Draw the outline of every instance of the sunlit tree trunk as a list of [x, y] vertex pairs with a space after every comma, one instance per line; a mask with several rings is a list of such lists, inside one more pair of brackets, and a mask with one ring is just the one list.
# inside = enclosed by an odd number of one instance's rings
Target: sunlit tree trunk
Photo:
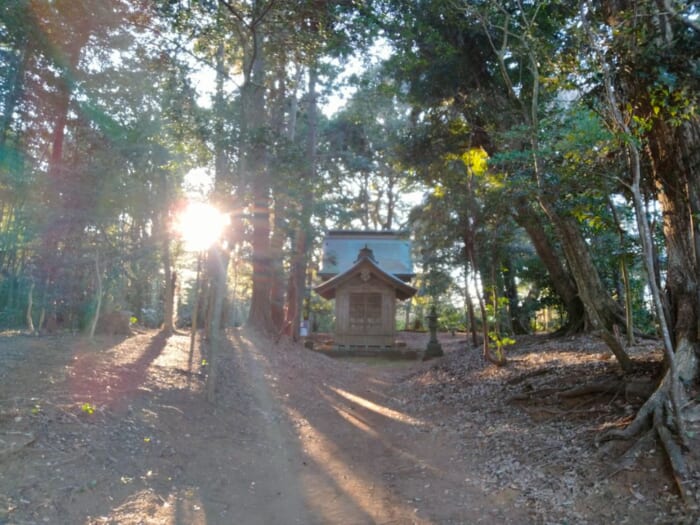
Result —
[[27, 330], [29, 334], [35, 334], [35, 327], [33, 321], [32, 313], [33, 305], [33, 293], [35, 286], [34, 280], [32, 280], [29, 287], [27, 304], [26, 315], [26, 320]]
[[[271, 319], [276, 333], [280, 334], [285, 331], [285, 262], [286, 258], [285, 243], [289, 236], [289, 222], [295, 210], [294, 200], [289, 198], [289, 187], [285, 184], [273, 184], [273, 227], [271, 238], [272, 271], [271, 296]], [[287, 94], [287, 64], [283, 57], [277, 57], [278, 59], [274, 66], [274, 73], [275, 77], [269, 98], [270, 116], [270, 127], [275, 136], [280, 138], [281, 148], [286, 145], [281, 139], [288, 136], [285, 116], [289, 100]], [[293, 144], [291, 139], [288, 144]]]
[[95, 331], [98, 323], [102, 305], [103, 286], [102, 277], [102, 271], [100, 267], [99, 252], [96, 252], [95, 257], [95, 265], [96, 287], [96, 300], [95, 311], [91, 320], [88, 336], [89, 339], [94, 339]]
[[171, 242], [169, 235], [164, 233], [165, 238], [162, 243], [161, 253], [164, 276], [163, 309], [163, 321], [161, 329], [166, 333], [172, 333], [174, 329], [175, 275], [172, 265]]
[[210, 249], [209, 256], [210, 275], [212, 276], [212, 292], [213, 300], [210, 326], [208, 336], [208, 372], [206, 386], [207, 400], [211, 403], [215, 402], [216, 387], [219, 371], [219, 362], [223, 337], [221, 321], [224, 298], [226, 294], [226, 270], [228, 257], [218, 244]]
[[252, 202], [251, 220], [252, 226], [252, 263], [253, 267], [251, 304], [248, 319], [249, 325], [262, 331], [272, 333], [274, 329], [271, 314], [272, 263], [270, 241], [271, 226], [270, 221], [270, 185], [266, 159], [267, 152], [265, 142], [267, 116], [265, 110], [265, 73], [264, 41], [261, 27], [257, 27], [253, 33], [250, 53], [248, 58], [250, 62], [242, 90], [245, 130], [244, 175], [250, 183]]
[[[214, 122], [215, 134], [215, 165], [213, 201], [223, 213], [231, 212], [231, 207], [232, 196], [231, 192], [232, 184], [227, 155], [224, 122], [227, 116], [224, 92], [224, 83], [226, 75], [224, 42], [218, 42], [216, 54], [216, 70], [215, 103], [216, 113]], [[206, 267], [211, 271], [222, 275], [207, 275], [209, 282], [218, 284], [211, 289], [213, 294], [212, 305], [208, 312], [209, 318], [208, 328], [211, 332], [214, 321], [213, 316], [218, 316], [216, 321], [217, 330], [225, 328], [226, 324], [225, 315], [228, 291], [227, 282], [228, 265], [230, 258], [230, 253], [223, 250], [212, 252], [217, 254], [218, 259], [215, 265], [210, 264]], [[223, 239], [217, 240], [217, 243], [229, 238], [232, 245], [237, 233], [229, 230], [233, 227], [233, 222], [228, 225], [229, 231], [222, 232]], [[217, 374], [210, 363], [210, 373]]]

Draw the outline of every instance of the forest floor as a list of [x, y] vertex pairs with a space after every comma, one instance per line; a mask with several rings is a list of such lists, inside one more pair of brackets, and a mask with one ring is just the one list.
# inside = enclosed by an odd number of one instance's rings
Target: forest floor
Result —
[[[631, 463], [617, 462], [629, 444], [616, 442], [597, 448], [594, 439], [603, 430], [627, 422], [641, 404], [640, 394], [658, 372], [659, 349], [650, 342], [634, 348], [637, 389], [588, 393], [571, 389], [616, 379], [620, 371], [599, 342], [587, 337], [553, 339], [542, 336], [526, 336], [508, 350], [509, 365], [499, 368], [484, 362], [479, 350], [467, 346], [463, 335], [440, 335], [446, 356], [425, 362], [370, 359], [332, 359], [287, 342], [273, 343], [242, 330], [231, 330], [221, 354], [215, 404], [208, 404], [204, 394], [206, 363], [198, 351], [190, 355], [188, 334], [166, 335], [142, 331], [128, 338], [56, 336], [30, 337], [17, 334], [0, 334], [0, 524], [175, 524], [179, 525], [250, 524], [511, 524], [700, 523], [699, 511], [680, 502], [660, 449], [652, 440]], [[401, 334], [409, 348], [425, 348], [425, 334]], [[694, 488], [698, 490], [698, 467], [692, 463]]]

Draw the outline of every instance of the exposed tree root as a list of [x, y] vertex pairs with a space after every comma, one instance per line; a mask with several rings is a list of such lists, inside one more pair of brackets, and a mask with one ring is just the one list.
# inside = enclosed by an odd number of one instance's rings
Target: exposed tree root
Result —
[[632, 464], [636, 461], [639, 454], [644, 447], [654, 439], [654, 428], [648, 430], [630, 447], [626, 451], [615, 464], [613, 469], [607, 473], [606, 477], [611, 477], [622, 471], [630, 468]]
[[[667, 373], [667, 375], [656, 390], [642, 406], [633, 420], [626, 428], [621, 430], [615, 429], [604, 433], [596, 440], [597, 444], [614, 439], [630, 440], [644, 432], [643, 436], [637, 443], [645, 439], [650, 433], [649, 429], [657, 435], [669, 460], [673, 476], [680, 495], [686, 505], [694, 504], [693, 497], [688, 486], [688, 473], [681, 446], [678, 442], [683, 440], [674, 435], [673, 431], [678, 431], [678, 425], [674, 418], [668, 416], [673, 412], [669, 412], [671, 405], [671, 382]], [[631, 452], [638, 444], [634, 444], [630, 449]], [[672, 429], [671, 425], [677, 427]]]
[[608, 380], [569, 389], [558, 393], [558, 397], [570, 398], [594, 394], [605, 393], [615, 394], [624, 391], [626, 385], [623, 381], [615, 379], [616, 380]]
[[689, 505], [693, 503], [693, 495], [687, 490], [688, 478], [687, 469], [681, 448], [676, 442], [669, 429], [663, 420], [663, 407], [661, 406], [654, 411], [653, 424], [670, 462], [672, 469], [674, 478], [680, 494], [685, 504]]
[[508, 401], [528, 401], [533, 399], [536, 397], [543, 397], [552, 394], [556, 394], [559, 390], [556, 388], [544, 388], [537, 390], [533, 390], [529, 392], [523, 392], [513, 395], [508, 398]]
[[544, 375], [550, 372], [552, 370], [549, 368], [543, 368], [535, 371], [517, 376], [506, 381], [506, 384], [511, 385], [515, 385], [533, 377]]
[[[624, 394], [627, 401], [634, 397], [646, 399], [654, 392], [654, 386], [652, 382], [647, 380], [637, 381], [627, 381], [620, 379], [607, 379], [598, 382], [572, 388], [562, 391], [556, 388], [544, 388], [527, 392], [521, 392], [510, 397], [509, 400], [516, 401], [521, 401], [543, 396], [553, 394], [561, 398], [572, 398], [598, 394], [613, 394], [615, 395]], [[511, 379], [506, 383], [511, 385], [520, 383], [532, 377], [545, 374], [549, 371], [545, 369]]]
[[612, 379], [569, 389], [559, 393], [559, 397], [570, 398], [588, 395], [604, 393], [611, 394], [620, 394], [624, 393], [626, 401], [634, 397], [646, 399], [654, 392], [654, 384], [650, 381], [645, 380], [641, 381], [628, 381], [616, 379]]

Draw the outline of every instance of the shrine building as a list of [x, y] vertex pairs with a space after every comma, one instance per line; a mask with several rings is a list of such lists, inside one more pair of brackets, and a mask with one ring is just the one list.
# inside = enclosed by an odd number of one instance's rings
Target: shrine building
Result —
[[319, 276], [325, 281], [313, 290], [327, 300], [335, 299], [335, 319], [334, 344], [337, 349], [391, 349], [395, 346], [396, 326], [396, 301], [410, 299], [418, 290], [407, 283], [415, 276], [412, 264], [410, 241], [392, 231], [335, 231], [329, 231], [324, 241], [322, 266]]

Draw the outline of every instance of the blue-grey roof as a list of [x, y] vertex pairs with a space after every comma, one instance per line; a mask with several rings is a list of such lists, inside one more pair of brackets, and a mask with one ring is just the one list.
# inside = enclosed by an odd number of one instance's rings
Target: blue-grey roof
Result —
[[362, 279], [363, 272], [368, 271], [365, 281], [371, 278], [383, 282], [394, 290], [396, 299], [404, 300], [413, 296], [418, 290], [407, 283], [398, 276], [386, 272], [380, 268], [372, 256], [367, 250], [363, 249], [363, 253], [357, 262], [352, 265], [346, 272], [335, 275], [313, 289], [320, 295], [326, 299], [330, 300], [336, 298], [336, 291], [346, 282], [358, 276]]
[[405, 280], [409, 280], [414, 276], [411, 253], [411, 242], [395, 232], [387, 231], [378, 232], [356, 231], [342, 231], [336, 230], [328, 232], [323, 244], [323, 252], [322, 267], [319, 275], [324, 278], [330, 278], [351, 268], [357, 260], [359, 253], [365, 246], [372, 250], [374, 259], [379, 267], [385, 272]]

